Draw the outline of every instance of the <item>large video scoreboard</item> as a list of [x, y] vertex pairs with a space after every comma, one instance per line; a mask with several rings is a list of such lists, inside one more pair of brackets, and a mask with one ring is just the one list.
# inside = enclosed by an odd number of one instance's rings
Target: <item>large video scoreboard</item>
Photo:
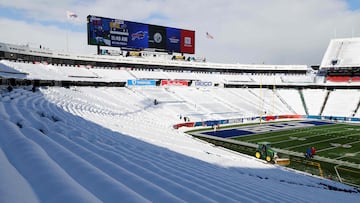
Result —
[[171, 52], [194, 54], [195, 52], [195, 31], [175, 28], [161, 26], [141, 23], [117, 19], [107, 18], [89, 15], [87, 18], [88, 26], [88, 45], [95, 45], [117, 47], [125, 47], [131, 49], [144, 49], [149, 48]]

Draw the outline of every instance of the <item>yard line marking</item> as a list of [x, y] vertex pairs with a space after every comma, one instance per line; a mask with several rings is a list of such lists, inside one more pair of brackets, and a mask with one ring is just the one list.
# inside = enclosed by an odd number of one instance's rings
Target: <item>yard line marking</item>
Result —
[[[282, 137], [291, 135], [295, 135], [300, 133], [309, 132], [319, 131], [326, 130], [321, 128], [316, 128], [318, 126], [313, 126], [314, 128], [310, 127], [298, 128], [291, 129], [288, 131], [294, 131], [296, 132], [291, 132], [283, 134], [271, 136], [271, 135], [268, 137], [275, 138]], [[345, 126], [332, 125], [325, 129], [328, 130], [329, 128], [333, 129], [343, 128]], [[258, 138], [247, 140], [249, 142], [253, 142], [255, 141], [264, 139], [264, 137], [260, 137], [262, 138]], [[264, 134], [273, 133], [271, 132], [266, 132], [268, 133], [262, 133], [254, 134], [251, 136], [254, 136]], [[277, 131], [273, 132], [275, 133], [280, 132], [281, 130]], [[301, 132], [297, 131], [300, 130]], [[319, 125], [318, 127], [320, 127]]]
[[[333, 159], [338, 159], [339, 160], [346, 157], [350, 157], [350, 155], [346, 154], [344, 155]], [[360, 154], [360, 152], [354, 152], [356, 153], [352, 153], [352, 155], [357, 156], [355, 155]], [[360, 142], [360, 141], [355, 142], [357, 143]], [[356, 143], [354, 142], [350, 144]]]
[[[349, 144], [359, 143], [360, 141], [360, 140], [358, 141], [351, 142], [347, 143], [338, 145], [340, 146], [335, 146], [327, 148], [321, 149], [322, 150], [317, 150], [317, 152], [321, 152], [333, 149], [342, 147], [342, 145]], [[339, 157], [335, 159], [340, 159], [340, 157]], [[357, 153], [353, 153], [355, 154], [359, 153], [358, 151]]]
[[283, 149], [290, 149], [303, 146], [312, 145], [316, 143], [327, 142], [333, 140], [345, 138], [355, 135], [357, 135], [357, 133], [355, 134], [353, 134], [342, 136], [329, 139], [321, 140], [315, 142], [307, 143], [299, 145], [286, 148]]
[[[321, 136], [326, 135], [330, 135], [328, 131], [323, 133], [310, 136], [299, 136], [302, 138], [307, 138], [305, 139], [309, 138]], [[274, 144], [282, 143], [290, 141], [294, 141], [291, 139], [286, 139], [288, 140], [284, 140], [276, 142], [271, 142]], [[344, 132], [343, 129], [339, 129], [341, 130], [333, 131], [330, 133]], [[348, 130], [346, 131], [350, 131], [352, 130]]]

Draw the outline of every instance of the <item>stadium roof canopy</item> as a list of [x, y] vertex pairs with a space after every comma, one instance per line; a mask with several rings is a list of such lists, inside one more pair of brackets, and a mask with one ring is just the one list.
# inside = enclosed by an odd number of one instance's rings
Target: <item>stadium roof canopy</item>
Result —
[[335, 39], [331, 40], [326, 52], [321, 63], [321, 68], [351, 68], [360, 67], [360, 56], [359, 58], [360, 50], [360, 38], [344, 38], [340, 39]]

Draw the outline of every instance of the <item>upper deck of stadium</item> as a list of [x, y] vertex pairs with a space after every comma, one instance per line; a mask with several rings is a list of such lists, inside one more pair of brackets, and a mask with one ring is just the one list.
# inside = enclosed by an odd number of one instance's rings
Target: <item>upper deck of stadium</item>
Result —
[[[230, 64], [206, 62], [205, 58], [172, 54], [161, 52], [139, 51], [106, 52], [100, 55], [70, 53], [29, 46], [0, 43], [0, 59], [3, 59], [0, 72], [2, 78], [13, 78], [33, 80], [60, 80], [100, 82], [123, 82], [136, 79], [153, 79], [157, 80], [170, 79], [176, 79], [192, 81], [210, 81], [218, 86], [255, 85], [298, 85], [308, 86], [315, 85], [326, 86], [355, 87], [359, 85], [360, 79], [360, 63], [356, 57], [359, 47], [360, 38], [352, 38], [350, 39], [334, 39], [330, 43], [318, 71], [306, 65], [279, 65], [257, 64]], [[45, 71], [49, 74], [38, 74]]]

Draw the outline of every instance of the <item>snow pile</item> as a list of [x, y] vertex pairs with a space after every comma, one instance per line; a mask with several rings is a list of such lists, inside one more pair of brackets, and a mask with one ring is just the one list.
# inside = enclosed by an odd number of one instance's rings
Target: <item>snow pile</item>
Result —
[[84, 87], [71, 89], [57, 88], [43, 89], [34, 93], [25, 89], [20, 88], [8, 93], [2, 92], [0, 99], [0, 202], [212, 202], [358, 202], [360, 194], [356, 189], [342, 184], [296, 172], [289, 171], [283, 168], [267, 164], [250, 157], [212, 146], [171, 128], [170, 124], [177, 120], [177, 110], [172, 109], [172, 103], [153, 105], [151, 95], [123, 88], [92, 88]]

